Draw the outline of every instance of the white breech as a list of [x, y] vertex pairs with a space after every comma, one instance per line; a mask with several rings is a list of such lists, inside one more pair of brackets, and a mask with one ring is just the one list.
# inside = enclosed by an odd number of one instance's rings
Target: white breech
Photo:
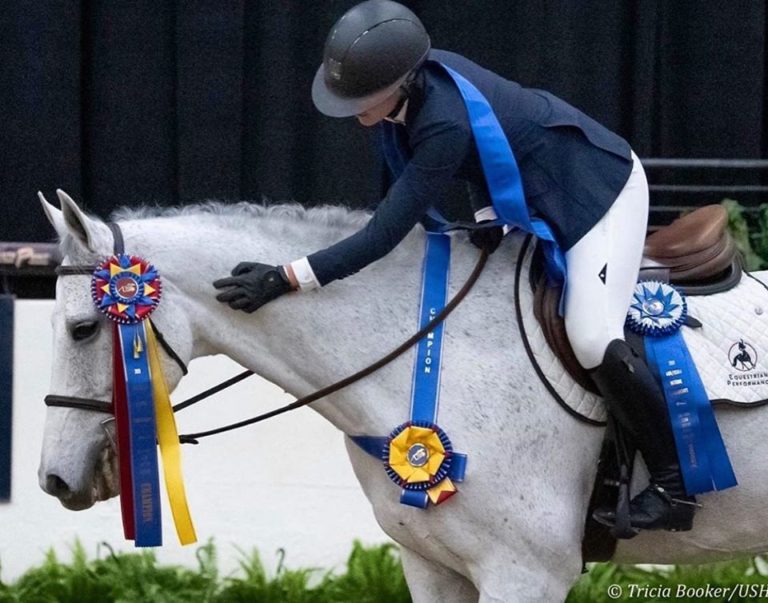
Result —
[[568, 274], [565, 301], [565, 328], [576, 357], [585, 370], [595, 368], [602, 362], [606, 348], [613, 339], [624, 339], [623, 327], [642, 258], [647, 226], [649, 199], [648, 185], [643, 168], [637, 156], [633, 152], [634, 165], [628, 180], [614, 203], [602, 219], [569, 250], [565, 254]]

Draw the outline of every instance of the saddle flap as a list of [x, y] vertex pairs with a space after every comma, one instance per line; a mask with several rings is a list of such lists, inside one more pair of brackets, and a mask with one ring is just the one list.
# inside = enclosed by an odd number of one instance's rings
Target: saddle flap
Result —
[[719, 205], [709, 205], [697, 209], [677, 219], [669, 225], [658, 230], [648, 237], [645, 244], [645, 255], [664, 263], [666, 259], [692, 255], [705, 250], [717, 244], [720, 239], [725, 235], [728, 220], [725, 208]]
[[703, 280], [721, 273], [732, 265], [737, 251], [732, 237], [726, 236], [713, 247], [682, 259], [685, 260], [669, 267], [672, 282], [686, 282]]
[[661, 280], [668, 280], [673, 283], [686, 285], [690, 283], [719, 285], [723, 280], [729, 280], [726, 271], [738, 264], [736, 247], [733, 238], [727, 230], [727, 213], [724, 207], [717, 205], [710, 205], [698, 209], [677, 219], [671, 224], [658, 230], [646, 239], [644, 268], [658, 268], [666, 271], [666, 276]]

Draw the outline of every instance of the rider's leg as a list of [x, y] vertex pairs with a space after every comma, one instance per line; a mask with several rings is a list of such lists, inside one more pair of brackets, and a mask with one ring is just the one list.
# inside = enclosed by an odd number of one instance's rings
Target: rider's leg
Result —
[[[645, 362], [636, 355], [624, 340], [623, 326], [639, 269], [647, 224], [648, 188], [642, 167], [635, 156], [635, 166], [625, 187], [609, 211], [598, 224], [566, 253], [568, 272], [565, 306], [565, 324], [575, 355], [584, 368], [588, 369], [614, 415], [633, 436], [651, 474], [651, 485], [633, 500], [630, 506], [630, 521], [634, 527], [648, 529], [690, 529], [694, 508], [688, 503], [694, 499], [686, 496], [663, 392], [653, 377]], [[612, 523], [615, 519], [612, 511], [601, 511], [595, 517], [600, 521]]]
[[590, 371], [600, 365], [610, 342], [616, 339], [624, 340], [624, 324], [639, 272], [647, 226], [648, 210], [648, 186], [642, 166], [634, 154], [634, 166], [626, 185], [612, 206], [599, 222], [565, 253], [568, 275], [565, 303], [565, 326], [575, 355], [582, 367]]

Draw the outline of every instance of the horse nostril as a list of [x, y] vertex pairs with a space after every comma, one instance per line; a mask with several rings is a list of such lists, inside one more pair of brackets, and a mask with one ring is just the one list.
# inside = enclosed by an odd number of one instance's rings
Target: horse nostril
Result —
[[58, 498], [64, 498], [71, 494], [71, 491], [67, 483], [57, 475], [53, 474], [49, 474], [46, 478], [46, 484], [45, 491]]

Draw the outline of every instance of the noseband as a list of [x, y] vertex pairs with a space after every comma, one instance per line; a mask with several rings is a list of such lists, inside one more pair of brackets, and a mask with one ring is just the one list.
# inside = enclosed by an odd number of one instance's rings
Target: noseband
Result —
[[[428, 324], [391, 352], [374, 363], [350, 376], [287, 405], [245, 420], [206, 431], [178, 436], [181, 442], [196, 444], [200, 438], [221, 433], [256, 423], [304, 406], [333, 393], [369, 375], [401, 355], [444, 321], [447, 317], [464, 298], [474, 285], [484, 268], [488, 255], [487, 251], [482, 251], [477, 263], [465, 284], [435, 317]], [[51, 394], [45, 397], [45, 404], [50, 407], [61, 407], [98, 412], [114, 415], [114, 408], [112, 402]], [[247, 370], [191, 398], [173, 406], [174, 412], [184, 409], [253, 375], [253, 371]], [[78, 275], [91, 276], [96, 269], [97, 265], [63, 265], [56, 268], [56, 276], [71, 276]], [[154, 323], [149, 319], [159, 342], [168, 355], [176, 362], [185, 376], [188, 372], [187, 366], [165, 339]], [[118, 223], [109, 222], [108, 226], [113, 235], [114, 243], [113, 247], [115, 255], [124, 253], [124, 239]], [[113, 417], [102, 422], [104, 423], [114, 419]]]

